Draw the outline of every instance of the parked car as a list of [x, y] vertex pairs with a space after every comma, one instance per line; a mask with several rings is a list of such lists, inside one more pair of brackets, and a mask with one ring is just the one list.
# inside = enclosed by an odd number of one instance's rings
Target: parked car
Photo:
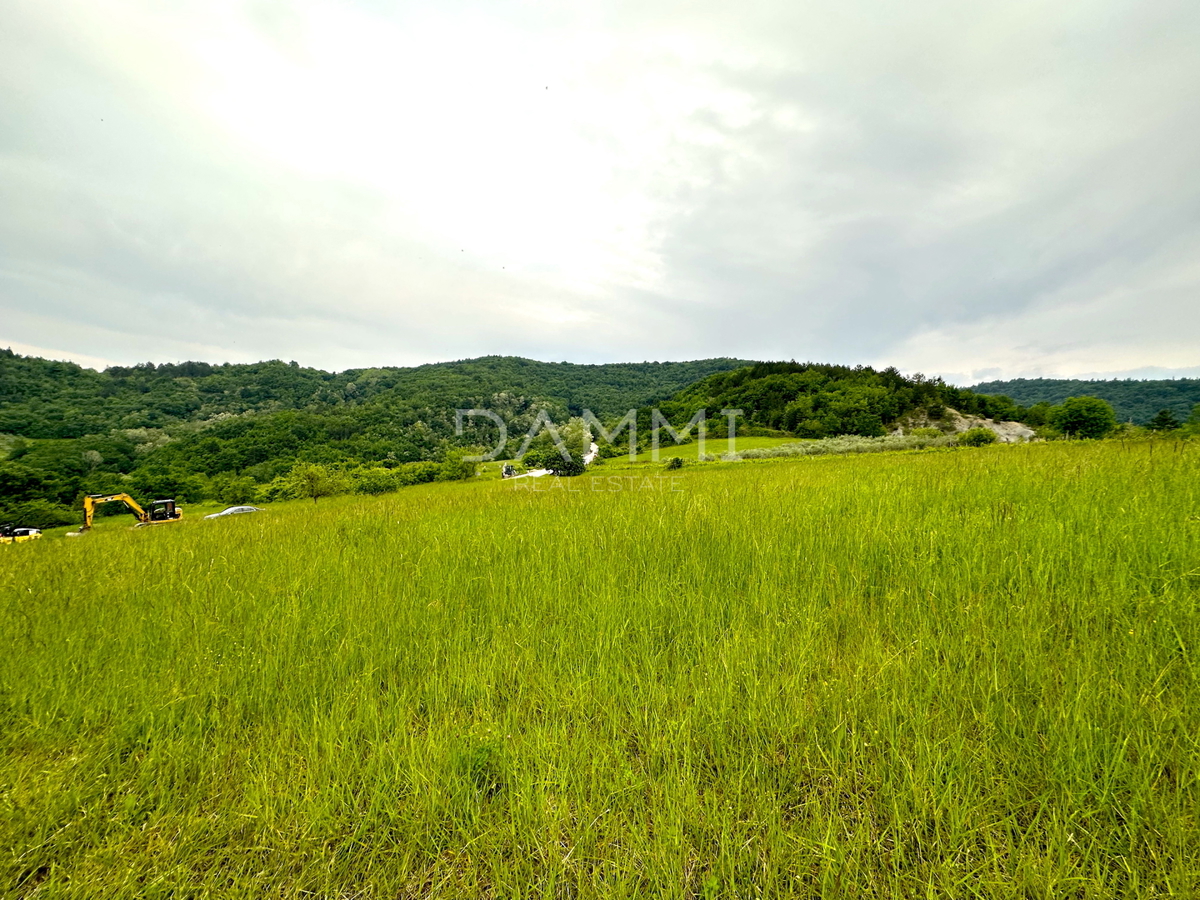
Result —
[[204, 516], [204, 519], [212, 519], [230, 515], [259, 512], [263, 509], [251, 506], [233, 506], [219, 512]]

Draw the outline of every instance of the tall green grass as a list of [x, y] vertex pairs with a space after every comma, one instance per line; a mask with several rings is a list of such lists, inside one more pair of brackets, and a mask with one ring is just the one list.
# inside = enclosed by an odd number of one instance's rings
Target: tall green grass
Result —
[[6, 547], [0, 558], [0, 887], [13, 897], [1119, 897], [1192, 896], [1199, 883], [1200, 454], [1195, 446], [1076, 444], [779, 461], [682, 470], [675, 482], [584, 477], [533, 493], [508, 483], [422, 486], [380, 498], [342, 498], [249, 516]]

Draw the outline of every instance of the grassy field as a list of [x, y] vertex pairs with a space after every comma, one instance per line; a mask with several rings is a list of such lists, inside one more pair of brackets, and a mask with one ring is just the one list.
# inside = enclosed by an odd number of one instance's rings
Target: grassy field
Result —
[[[659, 456], [660, 461], [673, 456], [679, 457], [687, 461], [694, 461], [698, 459], [700, 442], [694, 440], [688, 443], [677, 445], [672, 442], [669, 435], [663, 434], [660, 445]], [[776, 448], [783, 445], [797, 443], [796, 437], [767, 437], [744, 436], [736, 438], [733, 446], [737, 450]], [[704, 453], [719, 457], [729, 450], [730, 442], [718, 429], [706, 439]], [[645, 450], [635, 456], [634, 461], [643, 462], [652, 460], [652, 450]], [[628, 456], [621, 456], [611, 460], [618, 463], [628, 461]], [[619, 448], [626, 446], [618, 443]]]
[[537, 491], [502, 482], [428, 485], [377, 498], [335, 498], [222, 521], [201, 521], [0, 548], [0, 895], [15, 897], [508, 897], [1193, 897], [1200, 882], [1200, 670], [1200, 446], [1056, 444], [685, 467], [671, 480], [629, 475], [544, 481]]

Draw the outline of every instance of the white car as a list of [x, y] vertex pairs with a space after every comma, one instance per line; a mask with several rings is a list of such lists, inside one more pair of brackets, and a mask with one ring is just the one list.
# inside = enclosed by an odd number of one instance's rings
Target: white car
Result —
[[233, 506], [219, 512], [204, 516], [203, 519], [213, 519], [225, 516], [247, 513], [253, 513], [263, 511], [259, 508], [250, 506]]

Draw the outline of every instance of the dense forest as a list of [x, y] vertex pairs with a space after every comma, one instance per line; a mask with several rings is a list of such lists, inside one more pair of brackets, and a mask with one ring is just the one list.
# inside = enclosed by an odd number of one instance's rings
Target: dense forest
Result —
[[102, 373], [70, 363], [22, 356], [0, 348], [0, 433], [32, 438], [75, 438], [123, 429], [161, 428], [184, 423], [212, 422], [224, 416], [292, 410], [320, 414], [345, 412], [364, 406], [417, 410], [467, 404], [488, 405], [496, 395], [544, 401], [575, 416], [586, 406], [599, 416], [618, 415], [633, 407], [655, 401], [713, 373], [745, 365], [747, 361], [728, 359], [588, 365], [542, 362], [520, 358], [496, 356], [408, 368], [370, 368], [331, 373], [279, 361], [235, 365], [198, 362], [107, 368]]
[[1200, 379], [1154, 380], [1078, 380], [1041, 378], [980, 383], [969, 389], [977, 393], [1006, 395], [1021, 404], [1032, 406], [1039, 403], [1058, 404], [1070, 397], [1091, 396], [1105, 400], [1112, 405], [1119, 421], [1143, 425], [1150, 423], [1161, 410], [1169, 410], [1178, 420], [1185, 420], [1200, 401]]
[[810, 439], [846, 434], [881, 436], [901, 417], [920, 410], [936, 421], [948, 406], [963, 413], [996, 419], [1025, 420], [1030, 412], [1005, 397], [985, 396], [919, 375], [905, 377], [892, 367], [879, 371], [872, 368], [789, 362], [768, 362], [714, 374], [680, 391], [659, 407], [674, 422], [686, 422], [696, 409], [705, 408], [713, 414], [724, 408], [742, 409], [746, 426], [776, 430]]

